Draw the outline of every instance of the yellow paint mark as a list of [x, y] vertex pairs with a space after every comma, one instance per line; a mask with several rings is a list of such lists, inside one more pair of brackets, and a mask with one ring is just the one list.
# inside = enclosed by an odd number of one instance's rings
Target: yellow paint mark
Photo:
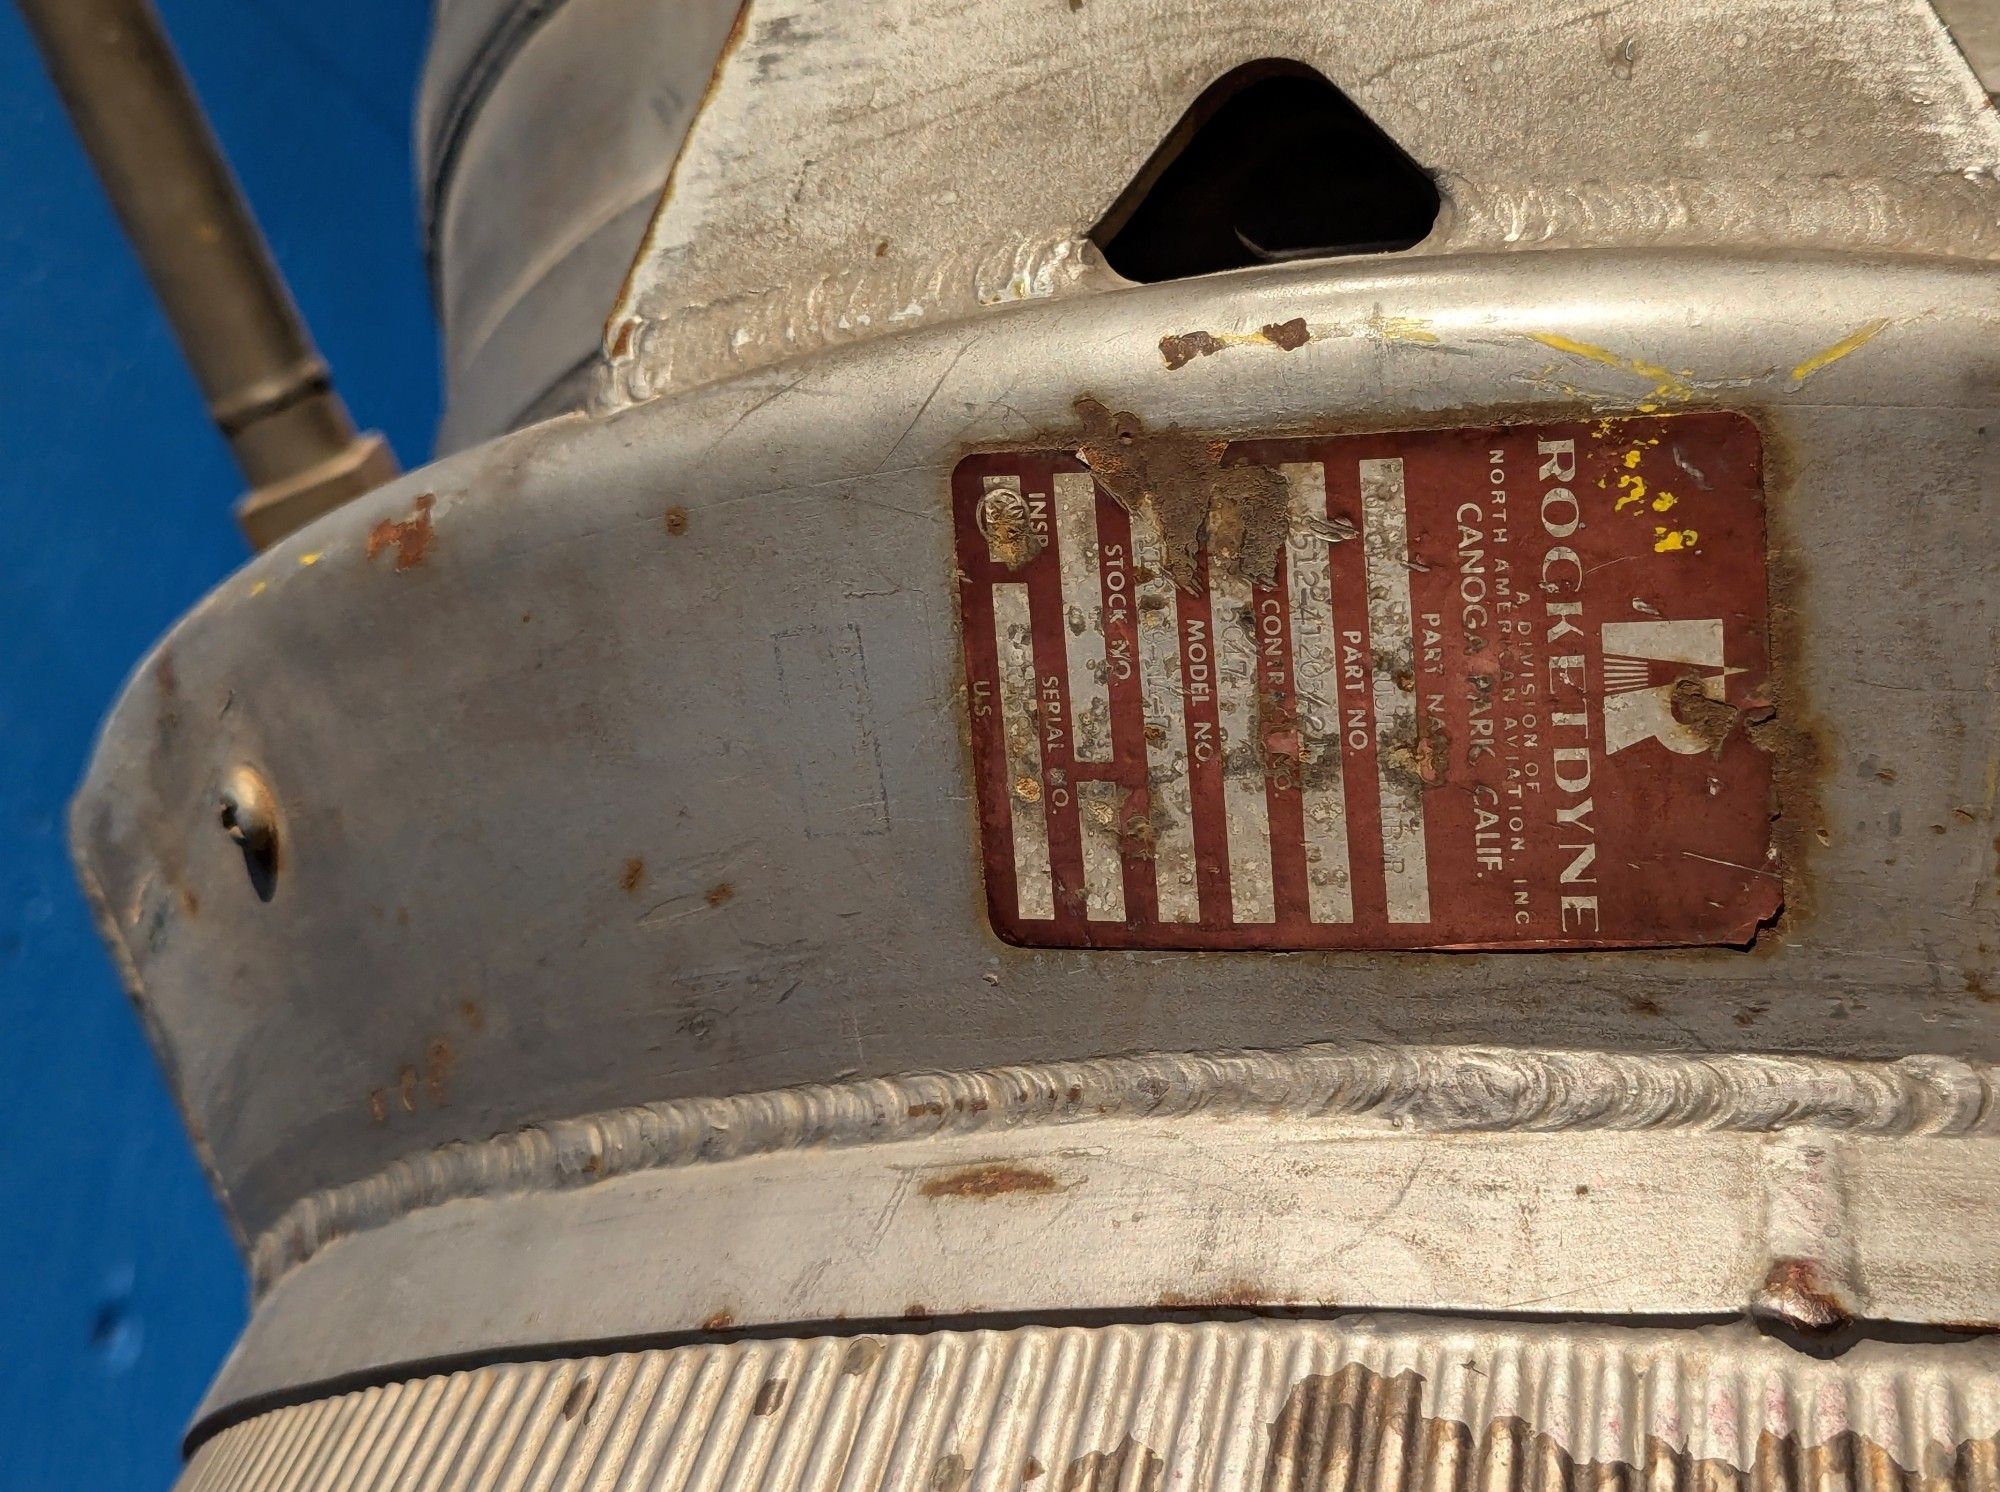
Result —
[[268, 582], [263, 580], [258, 580], [251, 585], [250, 594], [253, 597], [260, 595], [268, 588]]
[[1369, 329], [1384, 341], [1437, 344], [1442, 340], [1425, 319], [1406, 316], [1387, 316], [1378, 312], [1368, 320]]
[[1676, 505], [1678, 500], [1675, 494], [1662, 490], [1653, 499], [1651, 505], [1653, 511], [1663, 513], [1669, 511]]
[[1844, 358], [1873, 339], [1890, 325], [1889, 318], [1877, 318], [1863, 324], [1843, 339], [1806, 358], [1793, 368], [1791, 375], [1794, 382], [1803, 382], [1828, 366]]
[[1629, 470], [1636, 470], [1642, 459], [1642, 449], [1636, 446], [1623, 454], [1622, 461], [1624, 466]]
[[1620, 511], [1642, 504], [1646, 499], [1648, 488], [1643, 478], [1634, 473], [1623, 473], [1618, 475], [1617, 482], [1621, 495], [1615, 500], [1614, 510]]
[[1691, 529], [1670, 529], [1663, 527], [1655, 527], [1656, 541], [1653, 547], [1656, 553], [1666, 553], [1678, 551], [1692, 547], [1698, 538], [1698, 533]]
[[1688, 372], [1676, 373], [1662, 366], [1627, 357], [1603, 347], [1550, 332], [1528, 332], [1529, 339], [1558, 352], [1597, 363], [1650, 380], [1654, 383], [1651, 400], [1638, 406], [1643, 413], [1659, 409], [1660, 403], [1687, 399], [1693, 395]]
[[309, 567], [318, 563], [323, 557], [323, 552], [314, 552], [302, 553], [298, 558], [298, 564], [302, 567]]

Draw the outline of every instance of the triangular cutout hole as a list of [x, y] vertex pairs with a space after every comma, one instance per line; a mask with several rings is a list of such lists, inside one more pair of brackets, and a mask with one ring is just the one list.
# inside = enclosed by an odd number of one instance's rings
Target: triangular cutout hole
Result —
[[1207, 88], [1090, 235], [1113, 270], [1128, 280], [1151, 283], [1276, 262], [1396, 251], [1415, 245], [1430, 233], [1439, 212], [1440, 198], [1431, 177], [1322, 74], [1298, 62], [1273, 59], [1240, 66]]

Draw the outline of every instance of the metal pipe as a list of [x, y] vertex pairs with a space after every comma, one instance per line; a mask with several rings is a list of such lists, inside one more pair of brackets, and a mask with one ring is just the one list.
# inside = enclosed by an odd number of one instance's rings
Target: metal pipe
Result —
[[248, 209], [150, 0], [16, 0], [69, 115], [159, 299], [250, 490], [237, 506], [237, 521], [260, 550], [311, 519], [397, 474], [396, 463], [381, 435], [357, 433]]

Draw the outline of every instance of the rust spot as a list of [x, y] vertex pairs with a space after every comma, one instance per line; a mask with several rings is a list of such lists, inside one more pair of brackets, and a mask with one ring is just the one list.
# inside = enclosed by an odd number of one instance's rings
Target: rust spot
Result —
[[[1235, 334], [1219, 337], [1205, 329], [1162, 336], [1158, 345], [1165, 366], [1170, 370], [1177, 370], [1200, 358], [1210, 356], [1231, 346], [1248, 344], [1253, 338]], [[1286, 321], [1267, 323], [1258, 330], [1255, 337], [1282, 351], [1294, 350], [1306, 344], [1312, 337], [1305, 318], [1297, 317]]]
[[849, 1345], [843, 1358], [841, 1371], [844, 1376], [857, 1376], [866, 1372], [880, 1359], [884, 1350], [879, 1339], [864, 1336], [855, 1338]]
[[635, 893], [644, 878], [645, 863], [642, 857], [631, 857], [626, 860], [619, 880], [620, 887], [628, 894]]
[[1289, 351], [1305, 345], [1310, 339], [1310, 331], [1304, 318], [1296, 317], [1284, 322], [1267, 324], [1260, 329], [1260, 335], [1267, 341], [1282, 350]]
[[873, 252], [876, 258], [883, 258], [888, 254], [890, 246], [888, 239], [879, 240]]
[[1015, 486], [1000, 486], [987, 491], [980, 500], [975, 515], [977, 526], [992, 562], [1004, 565], [1010, 570], [1017, 570], [1034, 559], [1044, 547], [1044, 535], [1034, 524], [1027, 498]]
[[424, 1085], [434, 1103], [442, 1104], [445, 1100], [446, 1086], [455, 1063], [455, 1055], [448, 1039], [441, 1035], [432, 1039], [425, 1050], [422, 1072]]
[[934, 1117], [941, 1117], [945, 1111], [944, 1106], [941, 1102], [933, 1100], [920, 1103], [913, 1104], [908, 1107], [908, 1116], [913, 1118], [929, 1116]]
[[943, 1453], [935, 1462], [929, 1482], [929, 1492], [962, 1492], [971, 1479], [971, 1468], [957, 1451]]
[[1630, 1437], [1642, 1447], [1632, 1460], [1581, 1460], [1565, 1445], [1514, 1415], [1495, 1414], [1478, 1424], [1424, 1414], [1424, 1378], [1408, 1370], [1390, 1377], [1355, 1363], [1334, 1373], [1312, 1374], [1295, 1383], [1268, 1429], [1265, 1462], [1257, 1492], [1308, 1492], [1381, 1483], [1385, 1447], [1398, 1447], [1397, 1468], [1423, 1468], [1422, 1480], [1440, 1485], [1497, 1485], [1607, 1492], [1644, 1487], [1699, 1489], [1826, 1489], [1850, 1486], [1883, 1489], [1980, 1485], [1982, 1479], [1966, 1469], [1991, 1465], [1995, 1437], [1986, 1436], [1931, 1448], [1922, 1471], [1904, 1469], [1887, 1449], [1846, 1429], [1813, 1444], [1765, 1431], [1742, 1449], [1750, 1465], [1696, 1454], [1654, 1435]]
[[474, 1000], [469, 998], [461, 1001], [459, 1008], [460, 1016], [469, 1029], [477, 1031], [483, 1027], [483, 1012], [481, 1006]]
[[719, 1310], [701, 1321], [698, 1328], [705, 1332], [720, 1332], [728, 1330], [735, 1325], [735, 1318], [729, 1310]]
[[561, 1413], [564, 1421], [573, 1421], [581, 1415], [585, 1415], [594, 1402], [594, 1382], [589, 1375], [579, 1377], [572, 1385], [565, 1398]]
[[407, 907], [398, 906], [395, 913], [395, 922], [400, 927], [407, 927], [410, 923], [410, 914]]
[[635, 325], [632, 319], [628, 318], [620, 322], [610, 346], [609, 355], [614, 358], [624, 357], [631, 349]]
[[1162, 535], [1163, 567], [1178, 588], [1193, 595], [1201, 591], [1197, 556], [1205, 546], [1214, 571], [1267, 585], [1275, 583], [1278, 558], [1289, 533], [1287, 488], [1279, 472], [1251, 463], [1221, 465], [1228, 442], [1173, 430], [1145, 432], [1135, 414], [1113, 411], [1085, 395], [1074, 402], [1084, 428], [1076, 453], [1110, 495], [1133, 516], [1149, 510]]
[[788, 1388], [788, 1380], [770, 1378], [764, 1380], [761, 1384], [752, 1405], [752, 1415], [756, 1417], [766, 1417], [777, 1412], [785, 1402]]
[[1225, 1284], [1215, 1290], [1195, 1293], [1165, 1292], [1159, 1298], [1159, 1307], [1170, 1310], [1253, 1309], [1269, 1302], [1270, 1297], [1261, 1288], [1247, 1281], [1237, 1280]]
[[192, 888], [182, 887], [180, 893], [180, 901], [184, 914], [191, 919], [198, 919], [200, 912], [200, 899]]
[[1702, 680], [1688, 674], [1675, 682], [1671, 696], [1671, 707], [1677, 720], [1691, 729], [1701, 740], [1711, 757], [1719, 758], [1725, 744], [1744, 719], [1743, 712], [1724, 702], [1709, 698], [1703, 691]]
[[1755, 1315], [1777, 1320], [1803, 1331], [1824, 1332], [1844, 1327], [1851, 1322], [1853, 1311], [1818, 1261], [1805, 1258], [1784, 1258], [1774, 1261], [1751, 1306]]
[[689, 525], [689, 516], [684, 506], [676, 505], [668, 508], [662, 518], [666, 532], [671, 536], [680, 536], [686, 533]]
[[386, 1091], [380, 1087], [370, 1090], [368, 1097], [368, 1103], [372, 1121], [378, 1125], [387, 1122]]
[[719, 907], [731, 900], [736, 893], [732, 884], [728, 882], [721, 882], [710, 888], [705, 894], [704, 899], [709, 907]]
[[1204, 329], [1180, 334], [1170, 334], [1160, 338], [1159, 349], [1163, 360], [1168, 370], [1176, 370], [1201, 357], [1211, 355], [1221, 350], [1224, 344]]
[[431, 515], [435, 500], [434, 494], [424, 493], [417, 496], [410, 516], [403, 520], [383, 519], [371, 529], [366, 542], [366, 556], [371, 562], [387, 550], [395, 550], [394, 570], [400, 573], [424, 564], [434, 533]]
[[[1160, 1455], [1128, 1434], [1119, 1445], [1108, 1451], [1094, 1451], [1074, 1459], [1063, 1473], [1058, 1484], [1061, 1492], [1158, 1492], [1165, 1480], [1166, 1463]], [[1321, 1485], [1337, 1485], [1330, 1481]]]
[[1003, 1163], [986, 1163], [959, 1169], [927, 1181], [920, 1189], [922, 1195], [929, 1198], [985, 1199], [1016, 1194], [1040, 1195], [1054, 1193], [1063, 1189], [1052, 1175], [1044, 1171]]
[[924, 1320], [929, 1319], [932, 1313], [928, 1307], [920, 1303], [912, 1302], [905, 1307], [901, 1314], [904, 1320]]

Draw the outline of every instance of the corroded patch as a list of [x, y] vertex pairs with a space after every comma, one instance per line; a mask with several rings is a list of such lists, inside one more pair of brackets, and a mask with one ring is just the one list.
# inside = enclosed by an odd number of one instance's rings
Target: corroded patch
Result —
[[958, 1169], [925, 1182], [920, 1190], [924, 1197], [980, 1200], [1013, 1195], [1043, 1195], [1063, 1190], [1055, 1178], [1044, 1170], [1005, 1163], [987, 1163]]
[[424, 493], [416, 497], [410, 516], [400, 520], [385, 518], [373, 526], [368, 535], [365, 547], [366, 558], [372, 561], [385, 552], [394, 551], [393, 569], [399, 573], [421, 566], [426, 561], [435, 533], [432, 515], [435, 502], [434, 494]]

